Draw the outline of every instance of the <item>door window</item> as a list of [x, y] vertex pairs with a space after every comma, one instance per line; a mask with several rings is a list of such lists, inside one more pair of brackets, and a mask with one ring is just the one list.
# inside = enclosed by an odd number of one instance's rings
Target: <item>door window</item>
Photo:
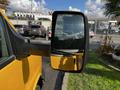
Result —
[[4, 26], [1, 15], [0, 18], [0, 63], [1, 61], [2, 60], [9, 57], [8, 48], [7, 47], [7, 43], [5, 37], [4, 30], [5, 30]]

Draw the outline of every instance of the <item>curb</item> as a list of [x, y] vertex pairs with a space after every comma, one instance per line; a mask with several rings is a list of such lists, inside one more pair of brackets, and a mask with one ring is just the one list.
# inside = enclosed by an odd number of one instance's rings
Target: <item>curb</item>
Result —
[[62, 90], [67, 90], [68, 79], [69, 73], [65, 73], [63, 80], [62, 86]]
[[119, 72], [120, 72], [120, 69], [117, 68], [111, 65], [110, 64], [98, 59], [99, 61], [110, 68], [111, 68]]

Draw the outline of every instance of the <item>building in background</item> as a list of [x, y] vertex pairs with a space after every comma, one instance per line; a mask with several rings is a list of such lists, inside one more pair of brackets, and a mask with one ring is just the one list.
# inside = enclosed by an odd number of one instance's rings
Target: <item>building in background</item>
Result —
[[[106, 30], [110, 29], [109, 32], [112, 33], [117, 33], [119, 30], [119, 28], [117, 24], [118, 23], [115, 19], [111, 19], [106, 17], [107, 18], [90, 18], [88, 17], [89, 22], [88, 20], [88, 22], [89, 30], [94, 32], [95, 33], [99, 33], [97, 34], [102, 33], [106, 33]], [[110, 27], [110, 28], [109, 29], [109, 27]]]
[[14, 25], [18, 24], [19, 26], [19, 24], [22, 25], [20, 24], [27, 25], [29, 24], [29, 21], [36, 22], [41, 24], [47, 29], [49, 27], [51, 27], [52, 16], [52, 12], [47, 13], [49, 14], [45, 14], [38, 12], [26, 12], [20, 11], [22, 12], [18, 11], [14, 11], [11, 17], [10, 15], [9, 17]]

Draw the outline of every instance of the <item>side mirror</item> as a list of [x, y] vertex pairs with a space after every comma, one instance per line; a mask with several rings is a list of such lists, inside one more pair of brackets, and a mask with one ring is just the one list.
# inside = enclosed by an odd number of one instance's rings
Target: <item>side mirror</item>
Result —
[[53, 13], [52, 22], [52, 30], [51, 47], [51, 65], [53, 69], [69, 72], [81, 72], [83, 68], [85, 61], [87, 57], [88, 45], [89, 39], [88, 41], [89, 36], [88, 25], [88, 21], [86, 17], [83, 13], [79, 12], [69, 11], [56, 11]]
[[12, 27], [11, 30], [8, 31], [11, 43], [13, 51], [13, 55], [14, 53], [17, 59], [19, 59], [24, 58], [30, 55], [30, 44], [29, 46], [30, 40], [27, 38], [25, 38], [12, 30]]

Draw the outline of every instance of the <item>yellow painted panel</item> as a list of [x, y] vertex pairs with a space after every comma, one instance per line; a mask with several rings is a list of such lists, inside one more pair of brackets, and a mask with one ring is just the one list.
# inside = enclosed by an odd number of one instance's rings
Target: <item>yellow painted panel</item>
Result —
[[42, 67], [41, 69], [42, 65], [42, 57], [33, 55], [29, 56], [29, 57], [22, 60], [15, 60], [2, 69], [0, 71], [0, 90], [34, 90], [38, 80], [41, 74], [42, 70], [41, 71]]
[[[15, 60], [10, 63], [6, 66], [0, 70], [0, 90], [34, 90], [36, 85], [39, 78], [42, 73], [42, 57], [39, 53], [36, 55], [32, 55], [28, 57], [21, 60]], [[1, 15], [4, 17], [14, 30], [16, 29], [14, 27], [8, 18], [3, 14], [5, 13], [2, 13], [1, 9], [0, 11]]]
[[72, 56], [73, 55], [69, 56], [65, 56], [55, 55], [51, 55], [51, 64], [52, 68], [62, 70], [69, 71], [73, 71], [74, 70], [75, 71], [80, 70], [82, 65], [83, 59], [82, 60], [83, 54], [84, 53], [76, 53], [76, 54]]

